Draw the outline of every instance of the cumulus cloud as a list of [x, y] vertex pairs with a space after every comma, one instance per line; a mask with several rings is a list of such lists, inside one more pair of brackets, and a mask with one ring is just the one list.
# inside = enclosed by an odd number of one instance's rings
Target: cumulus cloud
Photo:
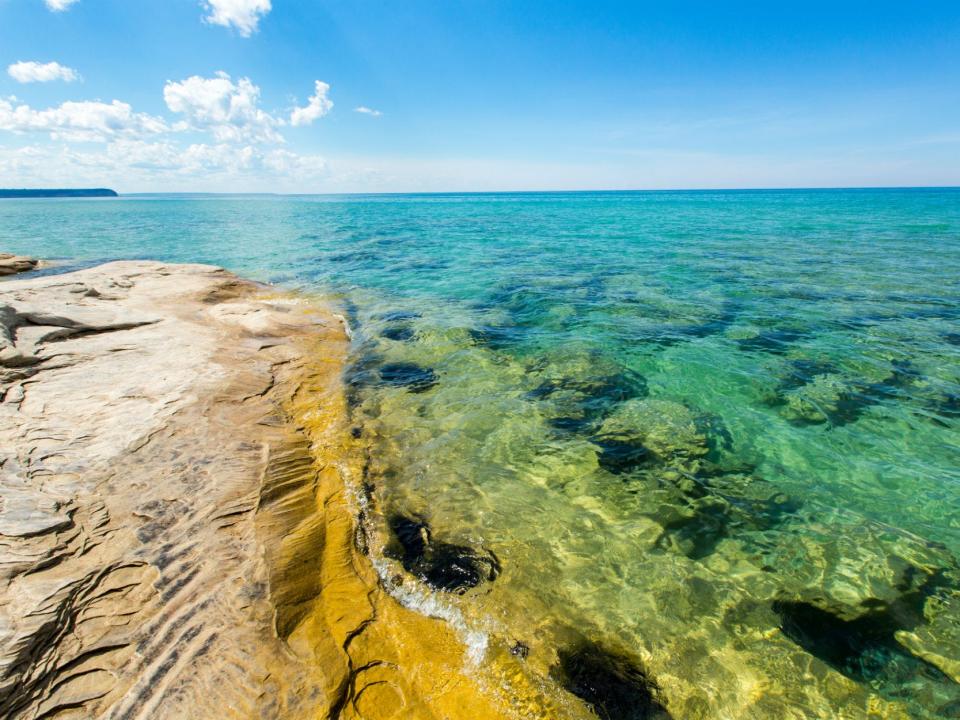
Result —
[[45, 0], [45, 3], [49, 10], [56, 12], [62, 12], [68, 9], [72, 5], [79, 1], [77, 0]]
[[298, 107], [293, 110], [290, 117], [290, 124], [294, 126], [302, 126], [311, 124], [317, 119], [326, 115], [333, 108], [333, 102], [326, 96], [330, 89], [330, 85], [317, 79], [315, 82], [315, 94], [309, 98], [308, 103], [305, 107]]
[[15, 80], [21, 83], [44, 82], [59, 80], [66, 82], [72, 82], [79, 79], [79, 75], [74, 69], [62, 65], [57, 62], [41, 63], [33, 61], [19, 61], [8, 66], [8, 74]]
[[[0, 147], [0, 176], [20, 185], [68, 184], [117, 185], [141, 189], [265, 190], [303, 192], [319, 190], [330, 177], [324, 157], [297, 153], [284, 147], [270, 146], [285, 142], [279, 131], [292, 124], [305, 125], [330, 112], [329, 85], [318, 81], [306, 107], [295, 108], [289, 117], [260, 108], [260, 89], [247, 77], [235, 81], [223, 71], [211, 77], [193, 76], [179, 82], [168, 81], [163, 89], [164, 100], [174, 119], [137, 112], [124, 101], [70, 101], [42, 110], [12, 97], [0, 97], [0, 130], [22, 135], [45, 134], [57, 143], [37, 143], [26, 147]], [[210, 141], [196, 140], [186, 132], [209, 134]]]
[[284, 123], [259, 107], [260, 89], [245, 77], [234, 83], [228, 73], [218, 72], [215, 77], [209, 78], [194, 76], [180, 82], [167, 82], [164, 88], [164, 98], [167, 106], [171, 111], [185, 116], [185, 128], [210, 131], [216, 140], [222, 142], [284, 142], [276, 128]]
[[381, 111], [364, 106], [359, 106], [354, 109], [355, 112], [368, 115], [375, 117], [379, 117], [382, 115]]
[[226, 27], [234, 27], [242, 37], [249, 37], [257, 30], [260, 19], [271, 11], [271, 0], [204, 0], [203, 5], [209, 14], [204, 18], [206, 22]]
[[129, 104], [117, 100], [107, 103], [98, 101], [64, 102], [60, 106], [43, 110], [37, 110], [25, 104], [15, 104], [16, 98], [0, 99], [0, 129], [20, 133], [40, 132], [49, 134], [52, 139], [72, 141], [105, 141], [120, 137], [139, 137], [166, 131], [169, 126], [160, 118], [143, 113], [135, 113]]

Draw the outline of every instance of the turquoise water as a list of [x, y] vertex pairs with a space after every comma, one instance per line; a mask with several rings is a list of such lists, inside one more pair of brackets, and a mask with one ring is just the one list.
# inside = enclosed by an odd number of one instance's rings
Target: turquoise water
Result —
[[[304, 197], [135, 197], [99, 201], [0, 201], [0, 249], [82, 264], [117, 257], [217, 263], [249, 276], [324, 295], [341, 304], [354, 326], [354, 365], [348, 373], [355, 423], [370, 448], [374, 535], [382, 535], [384, 574], [430, 575], [396, 546], [397, 518], [429, 525], [434, 540], [493, 557], [500, 569], [439, 595], [487, 643], [486, 656], [520, 645], [531, 672], [563, 682], [562, 652], [573, 645], [627, 654], [654, 678], [673, 717], [960, 717], [960, 374], [960, 190], [898, 190], [606, 193]], [[600, 717], [621, 717], [597, 704]]]

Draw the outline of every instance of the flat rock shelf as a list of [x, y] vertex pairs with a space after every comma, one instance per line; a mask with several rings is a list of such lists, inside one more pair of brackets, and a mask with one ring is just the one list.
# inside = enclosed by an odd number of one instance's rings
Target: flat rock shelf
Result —
[[463, 641], [449, 625], [406, 608], [383, 590], [373, 567], [357, 546], [357, 508], [350, 490], [362, 476], [363, 451], [349, 430], [341, 376], [349, 341], [340, 317], [310, 302], [245, 281], [213, 266], [116, 261], [80, 272], [5, 282], [0, 288], [0, 667], [0, 717], [213, 718], [239, 717], [426, 718], [588, 717], [586, 705], [525, 680], [516, 657], [483, 669], [467, 668]]

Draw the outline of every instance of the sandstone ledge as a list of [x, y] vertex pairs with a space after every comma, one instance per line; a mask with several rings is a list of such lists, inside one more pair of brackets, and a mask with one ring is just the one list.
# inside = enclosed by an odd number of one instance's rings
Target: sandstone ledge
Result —
[[0, 276], [8, 276], [35, 269], [39, 266], [39, 261], [33, 258], [5, 253], [0, 252]]
[[329, 312], [209, 266], [122, 261], [68, 274], [0, 284], [0, 663], [0, 718], [214, 718], [437, 718], [558, 717], [540, 691], [510, 668], [483, 679], [464, 672], [464, 648], [449, 626], [406, 610], [383, 591], [367, 558], [357, 550], [355, 513], [348, 487], [362, 476], [362, 449], [348, 431], [340, 376], [349, 344], [341, 321]]

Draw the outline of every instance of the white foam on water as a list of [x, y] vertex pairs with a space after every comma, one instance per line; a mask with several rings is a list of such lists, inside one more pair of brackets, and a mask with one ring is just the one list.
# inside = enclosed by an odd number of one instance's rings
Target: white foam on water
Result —
[[469, 666], [475, 667], [483, 661], [489, 644], [489, 634], [470, 627], [459, 609], [447, 602], [440, 595], [425, 590], [414, 582], [405, 582], [399, 585], [392, 582], [393, 570], [387, 560], [380, 558], [371, 558], [373, 565], [381, 580], [382, 584], [393, 597], [405, 607], [422, 615], [443, 620], [452, 627], [466, 647], [466, 658]]

